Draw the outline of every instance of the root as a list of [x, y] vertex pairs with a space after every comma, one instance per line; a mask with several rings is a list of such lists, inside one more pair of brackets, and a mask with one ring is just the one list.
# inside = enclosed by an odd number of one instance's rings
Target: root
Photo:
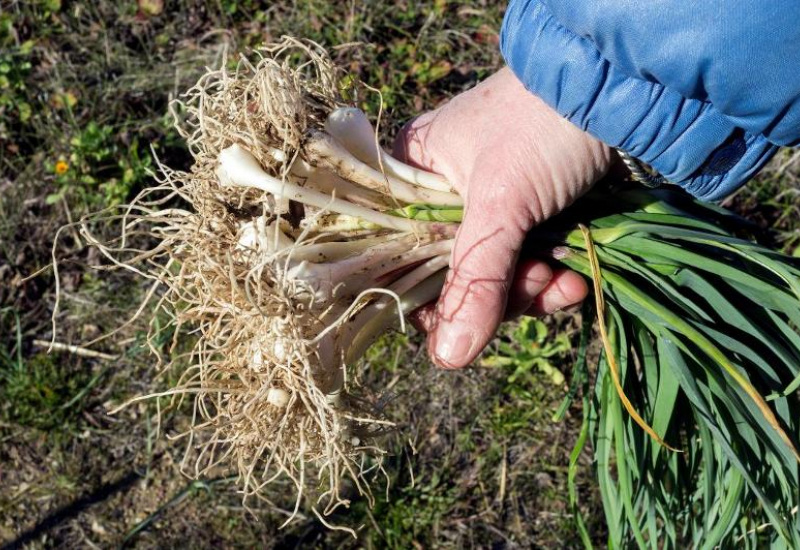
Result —
[[[174, 171], [158, 162], [157, 182], [127, 205], [78, 222], [80, 233], [108, 262], [104, 269], [127, 269], [153, 283], [134, 320], [148, 311], [153, 316], [147, 343], [164, 372], [174, 368], [180, 377], [177, 386], [133, 399], [124, 405], [155, 398], [160, 413], [164, 399], [172, 409], [192, 400], [192, 427], [171, 439], [186, 446], [181, 468], [188, 476], [201, 477], [220, 467], [236, 468], [245, 505], [253, 498], [266, 501], [265, 489], [278, 478], [290, 479], [296, 491], [296, 503], [287, 523], [299, 516], [304, 497], [319, 517], [350, 503], [341, 483], [345, 478], [371, 503], [370, 482], [382, 472], [380, 434], [392, 426], [348, 380], [345, 359], [357, 361], [368, 342], [407, 308], [414, 284], [428, 282], [423, 298], [429, 300], [438, 292], [456, 224], [418, 221], [392, 214], [390, 210], [414, 200], [458, 206], [461, 200], [432, 175], [425, 176], [433, 190], [379, 172], [331, 141], [340, 159], [309, 155], [309, 136], [319, 136], [328, 115], [343, 104], [338, 95], [340, 74], [317, 44], [288, 39], [238, 59], [233, 70], [227, 62], [204, 75], [195, 86], [169, 106], [195, 161], [189, 172]], [[119, 224], [119, 237], [105, 243], [94, 235], [97, 222]], [[350, 340], [358, 336], [358, 355], [349, 352]], [[175, 332], [170, 342], [164, 342], [165, 323]], [[343, 157], [358, 170], [341, 171]]]

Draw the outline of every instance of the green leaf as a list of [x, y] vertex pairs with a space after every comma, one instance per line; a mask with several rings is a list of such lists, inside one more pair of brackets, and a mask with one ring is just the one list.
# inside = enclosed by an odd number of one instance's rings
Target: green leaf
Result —
[[31, 105], [25, 102], [19, 102], [18, 107], [19, 117], [21, 122], [27, 122], [31, 117], [32, 113], [32, 109]]
[[564, 374], [550, 362], [542, 359], [534, 362], [539, 371], [547, 376], [553, 385], [560, 386], [564, 385], [565, 379]]
[[29, 55], [32, 51], [36, 43], [35, 40], [27, 40], [20, 45], [19, 50], [20, 54], [25, 55]]
[[[779, 530], [785, 539], [792, 539], [787, 526], [776, 510], [771, 500], [766, 495], [736, 451], [731, 440], [731, 432], [725, 430], [724, 425], [717, 422], [717, 415], [713, 413], [713, 409], [697, 383], [701, 380], [690, 370], [686, 359], [693, 355], [675, 345], [678, 339], [673, 340], [674, 336], [664, 332], [658, 341], [659, 353], [664, 355], [669, 360], [668, 365], [673, 368], [682, 388], [691, 401], [698, 416], [698, 421], [705, 424], [714, 435], [714, 440], [723, 452], [728, 460], [737, 468], [761, 502], [765, 512], [775, 528]], [[744, 425], [739, 425], [737, 430], [745, 430]], [[736, 405], [732, 405], [729, 410], [734, 410]]]

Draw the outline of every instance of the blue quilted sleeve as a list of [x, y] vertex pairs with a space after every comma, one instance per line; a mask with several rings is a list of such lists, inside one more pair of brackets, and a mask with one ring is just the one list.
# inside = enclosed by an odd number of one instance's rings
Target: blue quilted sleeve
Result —
[[719, 200], [741, 185], [763, 166], [781, 145], [796, 146], [800, 140], [800, 1], [687, 0], [512, 0], [508, 6], [501, 35], [501, 48], [506, 62], [526, 87], [565, 117], [605, 143], [625, 151], [657, 169], [665, 177], [703, 200]]

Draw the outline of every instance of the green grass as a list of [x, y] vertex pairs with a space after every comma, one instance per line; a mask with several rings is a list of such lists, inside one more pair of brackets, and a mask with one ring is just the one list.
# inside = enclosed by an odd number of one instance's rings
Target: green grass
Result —
[[89, 381], [88, 373], [75, 369], [66, 369], [64, 364], [60, 364], [57, 355], [49, 355], [39, 352], [26, 357], [23, 353], [23, 340], [19, 315], [13, 310], [3, 310], [0, 321], [13, 337], [0, 348], [0, 421], [6, 424], [12, 424], [47, 431], [59, 430], [68, 433], [80, 409], [80, 393]]
[[38, 353], [24, 362], [3, 365], [0, 377], [0, 399], [3, 403], [3, 417], [6, 422], [47, 431], [55, 429], [69, 431], [69, 423], [74, 422], [81, 406], [79, 395], [91, 379], [84, 373], [76, 370], [70, 371], [64, 369], [57, 356]]

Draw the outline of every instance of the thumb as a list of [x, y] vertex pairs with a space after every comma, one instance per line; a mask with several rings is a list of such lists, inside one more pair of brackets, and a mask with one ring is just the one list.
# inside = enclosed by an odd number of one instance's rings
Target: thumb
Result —
[[457, 235], [443, 292], [437, 304], [433, 330], [429, 333], [428, 344], [435, 362], [446, 368], [460, 368], [470, 363], [491, 340], [504, 317], [510, 287], [519, 252], [525, 235], [532, 225], [532, 218], [524, 200], [513, 200], [512, 185], [494, 184], [488, 177], [478, 184], [471, 185], [463, 220]]

